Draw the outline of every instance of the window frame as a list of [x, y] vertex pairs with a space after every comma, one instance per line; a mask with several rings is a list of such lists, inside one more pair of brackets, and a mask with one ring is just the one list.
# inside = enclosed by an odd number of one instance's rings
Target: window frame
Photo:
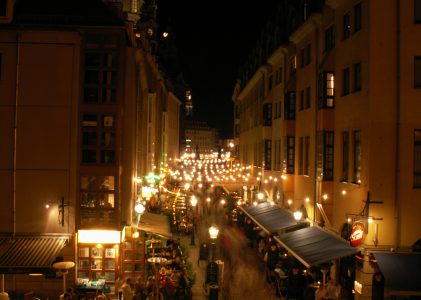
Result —
[[326, 28], [325, 33], [325, 42], [324, 49], [325, 53], [327, 53], [331, 51], [335, 46], [335, 35], [334, 26], [333, 24]]
[[323, 136], [323, 181], [332, 181], [334, 177], [334, 131], [324, 131]]

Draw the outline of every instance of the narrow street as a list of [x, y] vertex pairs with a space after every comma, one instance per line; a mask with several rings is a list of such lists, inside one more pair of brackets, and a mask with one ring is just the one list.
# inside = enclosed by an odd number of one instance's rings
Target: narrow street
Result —
[[[266, 282], [264, 264], [261, 258], [259, 257], [256, 249], [249, 246], [243, 232], [235, 225], [229, 225], [224, 213], [224, 209], [221, 204], [214, 203], [209, 214], [203, 213], [198, 221], [195, 242], [195, 246], [190, 246], [191, 256], [192, 262], [196, 269], [196, 280], [192, 289], [193, 295], [193, 299], [210, 299], [204, 288], [204, 284], [206, 280], [206, 270], [207, 262], [203, 261], [196, 263], [199, 253], [198, 249], [202, 243], [210, 243], [209, 232], [209, 227], [215, 225], [220, 229], [216, 245], [215, 260], [219, 260], [223, 261], [224, 270], [220, 287], [219, 299], [223, 299], [227, 300], [232, 299], [279, 299], [275, 294], [275, 288]], [[183, 239], [188, 242], [187, 238]]]

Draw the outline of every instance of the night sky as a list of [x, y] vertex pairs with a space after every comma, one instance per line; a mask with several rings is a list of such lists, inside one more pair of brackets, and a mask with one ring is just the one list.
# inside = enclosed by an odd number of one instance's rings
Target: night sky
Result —
[[216, 1], [190, 0], [157, 0], [158, 13], [158, 22], [161, 26], [161, 30], [169, 21], [173, 30], [184, 77], [192, 92], [195, 119], [205, 121], [211, 126], [219, 129], [221, 137], [225, 138], [232, 137], [233, 117], [233, 110], [232, 95], [237, 78], [239, 67], [243, 65], [255, 44], [267, 18], [271, 16], [271, 12], [275, 6], [277, 0], [245, 1], [234, 0]]

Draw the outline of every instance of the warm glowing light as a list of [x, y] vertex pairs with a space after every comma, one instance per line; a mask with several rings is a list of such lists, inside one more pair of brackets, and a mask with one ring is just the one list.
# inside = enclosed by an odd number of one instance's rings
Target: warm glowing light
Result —
[[211, 239], [216, 239], [219, 233], [219, 231], [218, 227], [214, 226], [211, 226], [209, 229], [209, 234]]
[[49, 206], [51, 205], [47, 204], [45, 206], [46, 209], [49, 209], [51, 207]]
[[324, 200], [327, 200], [328, 199], [328, 195], [326, 194], [324, 194], [323, 197]]
[[289, 205], [290, 205], [294, 202], [290, 199], [289, 198], [287, 202], [288, 204]]
[[347, 218], [347, 222], [350, 223], [351, 223], [351, 218]]
[[221, 199], [220, 202], [223, 206], [226, 202], [226, 200], [225, 199]]
[[211, 198], [209, 197], [207, 197], [206, 200], [206, 202], [209, 202], [207, 203], [211, 202]]
[[282, 176], [281, 174], [281, 179], [284, 180], [288, 179], [287, 178], [287, 177], [284, 173]]
[[265, 195], [261, 192], [260, 191], [257, 195], [257, 197], [259, 200], [263, 200], [264, 196]]
[[141, 203], [137, 203], [134, 208], [136, 213], [141, 214], [143, 214], [145, 210], [145, 206]]
[[120, 231], [104, 230], [78, 230], [78, 243], [110, 243], [115, 244], [120, 243]]
[[193, 195], [191, 198], [190, 202], [193, 207], [195, 207], [196, 206], [198, 202], [197, 198]]
[[373, 222], [373, 218], [371, 217], [368, 218], [368, 223], [372, 223]]
[[345, 190], [343, 190], [341, 191], [342, 195], [346, 195], [347, 193], [347, 191]]
[[190, 184], [188, 183], [187, 182], [184, 186], [184, 187], [187, 191], [190, 187]]
[[164, 38], [167, 38], [168, 36], [168, 32], [163, 32], [162, 34]]
[[292, 214], [294, 215], [294, 219], [298, 221], [301, 220], [302, 216], [302, 212], [300, 211], [296, 211]]
[[254, 201], [253, 204], [255, 206], [257, 206], [258, 202], [256, 201]]
[[305, 200], [306, 203], [309, 203], [310, 202], [310, 198], [308, 197], [306, 197]]

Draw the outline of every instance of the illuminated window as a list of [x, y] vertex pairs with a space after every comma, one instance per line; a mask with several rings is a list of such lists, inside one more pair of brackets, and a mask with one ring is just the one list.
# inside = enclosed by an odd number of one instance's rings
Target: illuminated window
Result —
[[326, 72], [321, 73], [319, 79], [319, 90], [318, 88], [319, 93], [320, 93], [318, 98], [319, 102], [319, 108], [333, 108], [334, 106], [334, 97], [335, 99], [334, 90], [334, 74], [335, 73], [326, 71]]
[[115, 205], [115, 189], [114, 176], [85, 175], [81, 177], [81, 196], [80, 205], [81, 207], [98, 208], [113, 208]]

